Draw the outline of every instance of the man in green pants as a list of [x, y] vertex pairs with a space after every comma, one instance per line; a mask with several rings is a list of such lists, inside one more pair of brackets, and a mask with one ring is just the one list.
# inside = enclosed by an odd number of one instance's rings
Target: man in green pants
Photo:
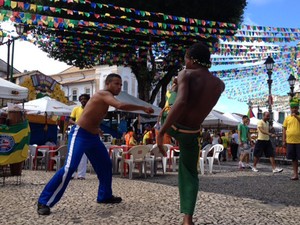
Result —
[[218, 78], [213, 76], [208, 70], [211, 64], [210, 59], [210, 53], [208, 47], [202, 43], [193, 44], [186, 52], [185, 57], [185, 64], [186, 68], [179, 72], [178, 79], [178, 88], [176, 100], [159, 132], [157, 139], [157, 145], [163, 153], [163, 137], [166, 132], [178, 140], [180, 149], [179, 170], [179, 176], [180, 211], [184, 214], [183, 225], [193, 225], [193, 215], [197, 197], [198, 189], [198, 175], [197, 166], [199, 155], [199, 147], [198, 138], [200, 134], [200, 125], [215, 105], [225, 88], [224, 83]]

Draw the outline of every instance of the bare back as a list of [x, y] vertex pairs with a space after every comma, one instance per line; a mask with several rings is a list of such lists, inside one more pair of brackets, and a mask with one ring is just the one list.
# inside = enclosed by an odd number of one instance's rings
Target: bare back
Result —
[[91, 98], [86, 105], [82, 114], [80, 118], [77, 123], [79, 126], [93, 134], [99, 134], [99, 130], [100, 124], [106, 115], [109, 105], [107, 99], [110, 98], [114, 98], [114, 96], [108, 91], [106, 91], [102, 90], [104, 91], [99, 91], [91, 97]]
[[224, 91], [225, 87], [224, 83], [218, 78], [213, 76], [207, 69], [203, 68], [197, 69], [187, 69], [180, 72], [178, 78], [178, 93], [177, 97], [181, 96], [180, 89], [181, 91], [180, 85], [185, 82], [188, 88], [184, 88], [184, 91], [187, 91], [187, 93], [181, 93], [187, 96], [185, 98], [186, 104], [181, 117], [176, 121], [180, 124], [193, 128], [199, 128], [203, 121], [210, 112], [217, 102], [222, 92]]

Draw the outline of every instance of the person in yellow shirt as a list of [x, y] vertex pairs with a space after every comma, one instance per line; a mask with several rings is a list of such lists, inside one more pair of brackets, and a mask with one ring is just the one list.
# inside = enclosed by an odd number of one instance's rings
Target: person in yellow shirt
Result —
[[226, 161], [226, 157], [228, 145], [229, 141], [227, 136], [226, 136], [224, 132], [222, 132], [221, 136], [222, 144], [224, 147], [224, 149], [221, 154], [222, 154], [222, 161]]
[[153, 144], [153, 142], [152, 129], [150, 124], [145, 124], [144, 127], [145, 129], [143, 137], [143, 145], [152, 144]]
[[300, 160], [300, 126], [299, 105], [299, 99], [295, 97], [290, 100], [291, 115], [287, 116], [283, 124], [283, 141], [282, 145], [287, 148], [287, 158], [292, 160], [293, 171], [293, 175], [290, 180], [297, 180], [299, 179], [298, 174], [298, 160]]
[[270, 139], [270, 136], [275, 136], [275, 134], [271, 134], [269, 126], [270, 114], [269, 112], [264, 112], [263, 115], [263, 119], [259, 121], [258, 120], [257, 126], [258, 136], [254, 149], [254, 160], [252, 170], [254, 172], [258, 172], [256, 166], [259, 160], [259, 159], [262, 155], [264, 152], [265, 157], [269, 157], [272, 167], [273, 173], [279, 173], [283, 171], [283, 169], [281, 168], [277, 168], [276, 165], [274, 157], [275, 155]]
[[[79, 96], [79, 100], [81, 104], [81, 106], [78, 106], [74, 107], [71, 113], [69, 123], [70, 124], [74, 126], [81, 116], [85, 106], [89, 100], [90, 99], [90, 95], [86, 94], [83, 94]], [[87, 165], [87, 157], [84, 153], [83, 155], [77, 169], [77, 178], [80, 180], [84, 180], [86, 175]], [[74, 178], [75, 177], [75, 173], [72, 177]]]

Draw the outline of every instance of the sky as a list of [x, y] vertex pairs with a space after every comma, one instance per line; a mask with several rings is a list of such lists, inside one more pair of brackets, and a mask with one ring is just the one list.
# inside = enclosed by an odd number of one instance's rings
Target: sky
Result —
[[[248, 4], [245, 10], [244, 17], [244, 24], [252, 25], [276, 27], [295, 28], [300, 28], [300, 15], [299, 11], [300, 7], [300, 0], [248, 0]], [[69, 66], [62, 62], [57, 61], [48, 57], [46, 53], [41, 50], [36, 46], [25, 41], [16, 41], [14, 55], [14, 67], [21, 72], [26, 71], [38, 70], [47, 75], [56, 74], [68, 68]], [[248, 107], [246, 103], [242, 103], [234, 100], [230, 100], [223, 96], [222, 96], [214, 109], [224, 112], [234, 112], [244, 114], [248, 113]], [[0, 48], [0, 58], [5, 61], [7, 61], [7, 46], [3, 44]]]
[[[299, 11], [300, 5], [300, 0], [248, 0], [248, 4], [245, 10], [244, 17], [244, 24], [250, 25], [265, 26], [275, 27], [294, 28], [300, 28], [300, 15]], [[214, 109], [224, 112], [247, 114], [248, 110], [248, 104], [229, 99], [222, 95]]]

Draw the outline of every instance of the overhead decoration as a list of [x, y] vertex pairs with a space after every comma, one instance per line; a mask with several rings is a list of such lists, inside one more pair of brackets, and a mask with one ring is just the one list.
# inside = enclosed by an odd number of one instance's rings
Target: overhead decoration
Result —
[[[117, 6], [113, 4], [104, 4], [96, 2], [83, 0], [49, 0], [46, 5], [32, 4], [26, 1], [20, 1], [0, 0], [0, 21], [11, 21], [15, 23], [22, 23], [28, 26], [36, 28], [34, 32], [30, 31], [20, 39], [28, 41], [44, 49], [51, 48], [58, 52], [75, 60], [81, 58], [88, 62], [112, 64], [122, 64], [147, 58], [147, 53], [150, 49], [155, 49], [154, 55], [158, 57], [164, 52], [172, 51], [176, 52], [173, 57], [181, 57], [187, 46], [200, 40], [210, 43], [212, 38], [221, 40], [209, 47], [212, 53], [212, 71], [214, 75], [219, 77], [226, 83], [226, 89], [224, 93], [227, 97], [241, 101], [247, 102], [249, 98], [263, 98], [267, 96], [266, 73], [263, 63], [269, 55], [275, 60], [275, 67], [273, 71], [273, 82], [272, 91], [274, 95], [285, 95], [289, 88], [286, 81], [289, 74], [294, 74], [297, 78], [297, 55], [299, 55], [300, 45], [294, 46], [287, 45], [288, 42], [300, 41], [300, 28], [288, 28], [246, 25], [237, 26], [236, 24], [176, 16], [158, 12], [153, 12]], [[168, 44], [169, 49], [165, 49], [163, 44], [159, 44], [154, 48], [152, 44], [163, 41]], [[0, 30], [0, 36], [11, 36], [10, 31]], [[63, 2], [62, 7], [56, 7], [56, 2]], [[73, 7], [81, 4], [85, 7]], [[170, 66], [176, 60], [170, 60]], [[274, 107], [278, 106], [275, 101]], [[51, 35], [56, 32], [56, 36]]]

